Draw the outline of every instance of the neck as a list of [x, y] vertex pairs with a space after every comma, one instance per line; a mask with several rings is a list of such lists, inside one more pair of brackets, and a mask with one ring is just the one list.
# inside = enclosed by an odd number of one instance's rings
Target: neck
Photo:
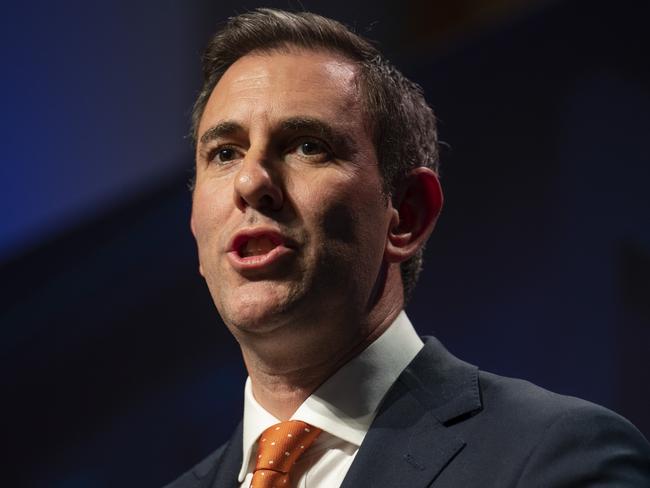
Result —
[[383, 333], [393, 322], [403, 307], [401, 286], [386, 286], [369, 311], [356, 317], [346, 312], [342, 317], [328, 316], [326, 321], [317, 321], [314, 316], [308, 318], [309, 324], [295, 322], [287, 329], [288, 333], [278, 339], [277, 330], [273, 340], [240, 341], [244, 359], [251, 381], [253, 394], [260, 405], [281, 421], [288, 420], [305, 400], [325, 381], [346, 363], [360, 353]]

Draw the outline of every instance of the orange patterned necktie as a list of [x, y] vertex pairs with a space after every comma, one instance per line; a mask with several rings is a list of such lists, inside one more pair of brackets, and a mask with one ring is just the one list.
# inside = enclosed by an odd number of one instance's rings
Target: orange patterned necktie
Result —
[[290, 487], [289, 472], [297, 460], [311, 445], [321, 432], [321, 429], [316, 428], [304, 422], [292, 420], [275, 424], [264, 431], [260, 437], [258, 444], [258, 453], [256, 465], [250, 487], [255, 488], [276, 488]]

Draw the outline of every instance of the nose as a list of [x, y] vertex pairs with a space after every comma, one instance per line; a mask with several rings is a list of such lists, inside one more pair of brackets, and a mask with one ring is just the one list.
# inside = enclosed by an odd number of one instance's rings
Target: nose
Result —
[[235, 177], [234, 186], [234, 196], [237, 207], [241, 210], [245, 210], [246, 206], [259, 210], [278, 210], [282, 208], [284, 197], [282, 189], [278, 180], [279, 175], [275, 174], [270, 167], [269, 162], [265, 160], [264, 156], [249, 149]]

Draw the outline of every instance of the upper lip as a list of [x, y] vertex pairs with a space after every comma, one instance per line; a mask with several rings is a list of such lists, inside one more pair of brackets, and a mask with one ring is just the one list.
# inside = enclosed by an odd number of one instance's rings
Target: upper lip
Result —
[[295, 247], [295, 243], [289, 238], [276, 229], [260, 227], [259, 228], [245, 229], [238, 232], [231, 238], [228, 248], [228, 252], [236, 252], [241, 255], [241, 250], [246, 243], [251, 239], [255, 239], [263, 237], [268, 238], [271, 242], [277, 246], [282, 245], [286, 247]]

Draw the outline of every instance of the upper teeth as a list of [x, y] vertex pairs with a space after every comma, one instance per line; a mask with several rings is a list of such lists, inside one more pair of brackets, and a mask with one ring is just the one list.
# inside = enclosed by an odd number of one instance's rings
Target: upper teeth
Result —
[[246, 242], [242, 247], [240, 251], [242, 257], [247, 257], [257, 255], [265, 254], [272, 250], [272, 249], [276, 247], [274, 243], [267, 237], [261, 237], [259, 238], [252, 238], [246, 241]]

